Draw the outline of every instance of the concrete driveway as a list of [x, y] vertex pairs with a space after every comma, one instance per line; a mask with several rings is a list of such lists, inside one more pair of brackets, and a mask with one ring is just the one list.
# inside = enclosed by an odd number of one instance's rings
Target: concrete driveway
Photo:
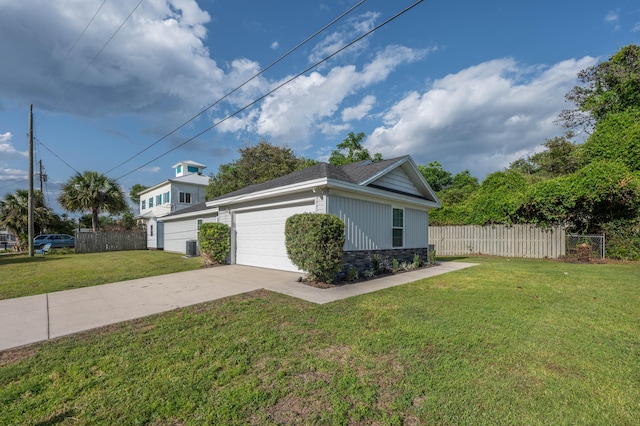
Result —
[[444, 262], [432, 267], [364, 282], [325, 289], [316, 288], [296, 282], [301, 274], [297, 273], [236, 265], [232, 265], [164, 275], [20, 298], [0, 300], [0, 351], [125, 321], [260, 289], [265, 289], [285, 294], [315, 303], [322, 304], [395, 286], [469, 267], [475, 264], [456, 262]]

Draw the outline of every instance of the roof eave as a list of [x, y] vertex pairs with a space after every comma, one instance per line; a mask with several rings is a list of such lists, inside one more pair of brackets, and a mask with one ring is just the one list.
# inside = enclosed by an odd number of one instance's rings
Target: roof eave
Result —
[[208, 208], [196, 211], [189, 212], [183, 213], [177, 213], [167, 216], [158, 219], [162, 222], [175, 220], [188, 218], [193, 217], [201, 217], [206, 214], [206, 215], [215, 214], [219, 213], [219, 209], [216, 207]]
[[270, 198], [281, 195], [285, 195], [292, 194], [326, 186], [328, 179], [326, 178], [319, 178], [284, 186], [246, 194], [209, 201], [205, 204], [209, 207], [222, 206]]

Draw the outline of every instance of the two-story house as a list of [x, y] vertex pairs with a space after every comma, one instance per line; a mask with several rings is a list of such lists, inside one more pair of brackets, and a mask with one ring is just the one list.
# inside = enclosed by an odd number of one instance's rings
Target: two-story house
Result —
[[175, 171], [175, 177], [162, 182], [140, 192], [140, 214], [137, 218], [145, 221], [147, 236], [147, 248], [152, 249], [164, 249], [164, 237], [163, 224], [157, 219], [169, 214], [205, 201], [206, 189], [210, 178], [202, 174], [206, 166], [193, 161], [182, 161], [172, 166]]

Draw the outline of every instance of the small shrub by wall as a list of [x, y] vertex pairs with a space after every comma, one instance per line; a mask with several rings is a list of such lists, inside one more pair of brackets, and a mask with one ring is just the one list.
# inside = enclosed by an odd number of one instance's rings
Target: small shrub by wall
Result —
[[201, 255], [206, 266], [225, 263], [231, 247], [230, 242], [230, 230], [229, 226], [223, 223], [204, 223], [200, 225], [198, 233], [198, 238]]
[[358, 270], [361, 275], [366, 276], [369, 271], [374, 275], [393, 272], [394, 259], [399, 266], [401, 263], [413, 265], [416, 267], [433, 264], [436, 260], [430, 253], [436, 253], [432, 245], [428, 247], [407, 249], [370, 250], [348, 251], [344, 252], [343, 257], [343, 268], [337, 275], [338, 279], [345, 279], [349, 281], [348, 273], [350, 269]]
[[308, 273], [310, 278], [320, 281], [330, 283], [335, 279], [337, 273], [342, 269], [343, 249], [345, 241], [345, 226], [343, 221], [335, 215], [312, 213], [295, 214], [287, 219], [285, 227], [286, 247], [288, 256], [296, 266]]

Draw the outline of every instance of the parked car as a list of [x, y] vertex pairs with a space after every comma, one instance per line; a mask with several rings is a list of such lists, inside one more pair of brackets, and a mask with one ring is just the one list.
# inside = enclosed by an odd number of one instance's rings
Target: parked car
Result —
[[51, 248], [59, 248], [68, 247], [73, 248], [75, 245], [75, 239], [73, 236], [65, 234], [44, 234], [34, 237], [34, 248], [40, 248], [49, 243], [51, 244]]

